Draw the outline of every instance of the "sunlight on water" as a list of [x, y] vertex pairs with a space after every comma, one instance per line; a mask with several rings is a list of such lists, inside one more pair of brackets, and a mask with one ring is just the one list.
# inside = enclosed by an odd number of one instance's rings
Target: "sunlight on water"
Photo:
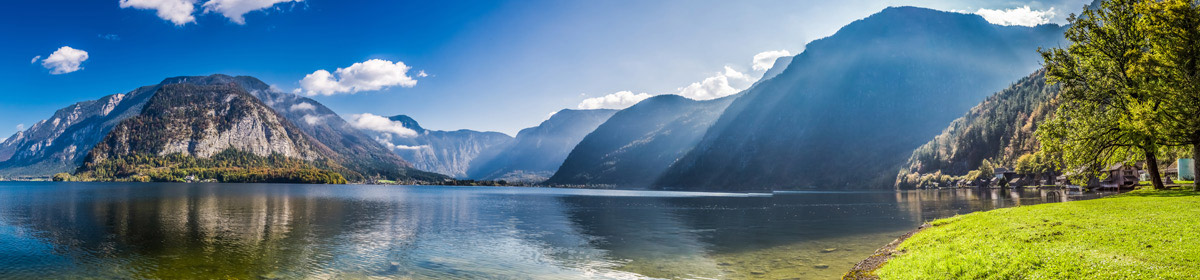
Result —
[[0, 278], [66, 278], [89, 279], [135, 278], [338, 279], [401, 279], [424, 278], [461, 279], [565, 279], [698, 278], [835, 279], [875, 249], [925, 221], [979, 210], [1098, 197], [1103, 194], [1070, 194], [1059, 191], [1010, 191], [806, 192], [763, 194], [738, 194], [518, 188], [193, 184], [0, 183], [0, 274]]

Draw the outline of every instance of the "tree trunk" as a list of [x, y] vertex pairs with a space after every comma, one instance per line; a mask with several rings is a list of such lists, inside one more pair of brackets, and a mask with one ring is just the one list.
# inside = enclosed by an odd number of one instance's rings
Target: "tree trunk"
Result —
[[1193, 141], [1192, 152], [1192, 159], [1193, 191], [1200, 191], [1200, 183], [1196, 183], [1195, 181], [1200, 181], [1195, 177], [1200, 177], [1200, 159], [1200, 141]]
[[1162, 190], [1166, 188], [1162, 180], [1161, 176], [1159, 172], [1159, 167], [1156, 156], [1154, 151], [1144, 148], [1143, 150], [1145, 154], [1146, 161], [1147, 171], [1150, 176], [1153, 187], [1157, 190]]

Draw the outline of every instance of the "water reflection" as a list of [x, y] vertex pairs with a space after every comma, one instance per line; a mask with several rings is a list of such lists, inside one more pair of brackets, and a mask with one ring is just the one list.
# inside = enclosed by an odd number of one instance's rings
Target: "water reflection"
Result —
[[1043, 190], [964, 190], [889, 192], [803, 192], [762, 196], [544, 189], [354, 186], [23, 183], [0, 183], [0, 278], [235, 278], [239, 279], [350, 278], [503, 278], [533, 279], [658, 277], [663, 278], [827, 278], [842, 274], [854, 262], [901, 233], [931, 219], [994, 208], [1091, 198], [1102, 195]]

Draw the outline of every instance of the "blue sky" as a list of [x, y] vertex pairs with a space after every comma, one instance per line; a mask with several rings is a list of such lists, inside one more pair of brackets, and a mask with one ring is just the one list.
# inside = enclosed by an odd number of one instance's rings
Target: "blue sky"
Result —
[[[738, 90], [759, 77], [763, 70], [754, 68], [754, 55], [770, 51], [801, 52], [805, 43], [832, 34], [839, 27], [890, 6], [908, 5], [978, 13], [1001, 12], [993, 20], [1027, 21], [1030, 16], [1058, 24], [1090, 0], [1032, 1], [709, 1], [703, 0], [513, 1], [213, 0], [41, 0], [9, 2], [0, 14], [0, 77], [0, 139], [49, 116], [59, 107], [156, 83], [169, 76], [223, 74], [255, 76], [285, 91], [309, 95], [341, 114], [411, 115], [428, 128], [492, 130], [513, 134], [520, 129], [538, 124], [552, 112], [566, 108], [582, 108], [584, 100], [614, 94], [605, 100], [628, 103], [653, 94], [715, 92], [725, 83]], [[86, 59], [75, 65], [83, 53], [69, 50], [51, 56], [65, 46], [86, 52]], [[331, 75], [322, 78], [320, 69]]]

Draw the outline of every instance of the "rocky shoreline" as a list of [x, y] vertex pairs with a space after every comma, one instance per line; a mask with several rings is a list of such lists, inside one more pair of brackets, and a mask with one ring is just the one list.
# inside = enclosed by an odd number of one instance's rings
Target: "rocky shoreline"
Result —
[[932, 226], [926, 222], [916, 229], [902, 235], [898, 238], [872, 253], [872, 255], [856, 264], [853, 268], [841, 278], [845, 280], [869, 280], [880, 279], [874, 275], [874, 271], [879, 268], [898, 253], [901, 252], [896, 251], [897, 247], [906, 240], [915, 234]]

